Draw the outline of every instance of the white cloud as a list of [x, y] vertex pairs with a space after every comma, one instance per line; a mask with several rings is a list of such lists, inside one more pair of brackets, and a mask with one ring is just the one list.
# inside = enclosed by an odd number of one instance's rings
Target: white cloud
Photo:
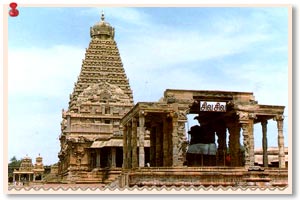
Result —
[[[130, 37], [130, 39], [123, 42], [120, 46], [121, 55], [123, 56], [123, 60], [128, 64], [128, 70], [137, 70], [147, 68], [156, 69], [182, 63], [193, 62], [200, 62], [232, 55], [248, 50], [252, 45], [269, 40], [269, 36], [259, 33], [247, 33], [236, 36], [227, 35], [222, 33], [219, 33], [208, 35], [202, 33], [198, 30], [187, 30], [171, 28], [165, 28], [164, 32], [160, 32], [160, 26], [153, 26], [151, 30], [147, 30], [141, 31], [135, 35]], [[132, 51], [136, 52], [133, 55]]]
[[270, 64], [265, 61], [251, 61], [253, 62], [246, 63], [230, 68], [229, 66], [225, 72], [227, 76], [231, 76], [238, 80], [242, 84], [238, 85], [242, 88], [248, 88], [248, 90], [253, 92], [260, 104], [286, 105], [288, 104], [288, 66], [284, 63], [280, 63]]

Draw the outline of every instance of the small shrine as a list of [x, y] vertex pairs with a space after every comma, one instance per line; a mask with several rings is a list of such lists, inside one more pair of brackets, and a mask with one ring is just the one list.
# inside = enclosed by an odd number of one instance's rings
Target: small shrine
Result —
[[43, 163], [43, 159], [40, 155], [36, 158], [36, 162], [33, 169], [33, 181], [39, 181], [43, 180], [43, 176], [45, 171]]
[[36, 158], [36, 162], [34, 166], [32, 163], [32, 159], [26, 155], [21, 161], [20, 167], [17, 171], [16, 168], [13, 173], [13, 182], [19, 184], [26, 184], [30, 182], [42, 181], [44, 172], [43, 159], [40, 155]]

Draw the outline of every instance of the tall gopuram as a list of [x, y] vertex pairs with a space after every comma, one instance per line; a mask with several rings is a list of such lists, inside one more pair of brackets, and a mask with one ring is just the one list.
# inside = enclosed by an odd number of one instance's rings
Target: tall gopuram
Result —
[[113, 27], [105, 21], [104, 15], [102, 12], [101, 21], [90, 28], [91, 40], [85, 54], [85, 58], [82, 63], [81, 71], [70, 98], [68, 110], [62, 110], [62, 116], [60, 141], [61, 149], [58, 155], [59, 159], [59, 174], [63, 181], [70, 183], [87, 182], [96, 182], [103, 181], [107, 178], [107, 169], [111, 172], [115, 170], [118, 175], [118, 169], [122, 169], [123, 157], [122, 145], [123, 147], [122, 131], [120, 131], [120, 120], [133, 106], [133, 96], [120, 56], [117, 45], [114, 39], [115, 31]]

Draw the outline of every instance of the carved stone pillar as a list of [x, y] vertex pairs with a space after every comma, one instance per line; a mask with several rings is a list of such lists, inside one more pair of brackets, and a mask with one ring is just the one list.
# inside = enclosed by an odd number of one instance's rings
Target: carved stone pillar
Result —
[[245, 154], [245, 168], [249, 169], [254, 167], [254, 137], [253, 130], [254, 120], [256, 117], [257, 116], [253, 113], [251, 113], [244, 111], [238, 111], [237, 114], [239, 117], [239, 122], [241, 125], [243, 131]]
[[169, 141], [168, 134], [169, 136], [168, 129], [168, 122], [166, 118], [167, 117], [164, 117], [163, 122], [163, 138], [162, 142], [163, 148], [163, 166], [168, 166], [169, 164], [168, 159], [169, 161], [169, 154], [168, 156], [169, 150], [169, 144], [168, 139]]
[[249, 136], [248, 125], [247, 123], [243, 123], [241, 124], [242, 130], [244, 147], [245, 151], [245, 168], [249, 168], [250, 166], [250, 141]]
[[264, 167], [268, 167], [268, 154], [267, 150], [268, 146], [267, 141], [267, 122], [268, 124], [267, 120], [263, 120], [261, 123], [262, 127], [262, 139], [263, 155], [263, 165]]
[[227, 149], [226, 140], [226, 125], [222, 123], [220, 123], [216, 124], [217, 128], [216, 127], [216, 132], [218, 139], [217, 141], [218, 145], [218, 152], [217, 165], [225, 165], [225, 158]]
[[169, 115], [167, 119], [168, 121], [168, 147], [169, 145], [168, 153], [169, 157], [168, 158], [169, 163], [168, 166], [172, 166], [173, 160], [173, 150], [172, 146], [173, 148], [172, 135], [173, 129], [172, 125], [173, 127], [172, 122], [172, 117], [170, 116]]
[[138, 161], [137, 154], [137, 122], [136, 118], [133, 118], [132, 121], [132, 168], [137, 168], [138, 166], [137, 159]]
[[139, 137], [139, 167], [144, 167], [145, 165], [145, 158], [144, 143], [145, 127], [144, 128], [145, 122], [145, 118], [144, 111], [141, 111], [139, 114], [139, 132], [140, 130]]
[[284, 119], [283, 115], [277, 115], [275, 118], [276, 122], [277, 120], [278, 136], [278, 148], [279, 152], [278, 156], [279, 162], [279, 168], [283, 168], [287, 167], [285, 165], [285, 159], [284, 144], [283, 127], [283, 119]]
[[112, 162], [111, 167], [114, 168], [116, 167], [116, 147], [112, 147], [111, 150], [111, 155], [112, 157], [111, 158]]
[[[187, 100], [183, 103], [181, 102], [177, 107], [175, 103], [173, 107], [175, 111], [178, 110], [178, 111], [175, 116], [173, 125], [175, 125], [173, 128], [171, 125], [170, 130], [171, 130], [177, 127], [177, 144], [176, 143], [172, 143], [172, 144], [168, 146], [173, 146], [177, 145], [178, 153], [177, 167], [178, 166], [183, 166], [186, 161], [187, 142], [185, 125], [187, 121], [187, 115], [190, 111], [190, 105], [191, 107], [194, 102], [194, 99], [190, 98], [192, 99]], [[171, 142], [172, 142], [171, 138], [170, 141]], [[177, 125], [176, 123], [177, 120]], [[172, 156], [172, 151], [171, 154]]]
[[[177, 145], [178, 153], [178, 166], [183, 166], [183, 164], [186, 160], [187, 142], [186, 136], [185, 133], [186, 133], [185, 128], [185, 124], [186, 120], [182, 120], [179, 118], [178, 117], [177, 129], [178, 141]], [[173, 145], [172, 143], [168, 145], [170, 146], [174, 146]], [[171, 139], [170, 141], [171, 143], [173, 141]], [[172, 131], [172, 126], [170, 128]]]
[[250, 167], [254, 167], [255, 163], [254, 145], [254, 132], [253, 134], [254, 126], [254, 120], [256, 117], [254, 114], [250, 113], [249, 116], [249, 127], [248, 132], [249, 130], [250, 147], [249, 155], [250, 157]]
[[100, 159], [101, 161], [100, 156], [100, 149], [96, 149], [96, 167], [99, 168], [100, 168]]
[[126, 123], [123, 127], [123, 167], [124, 169], [128, 169], [128, 167], [127, 162], [128, 164], [127, 156], [128, 152], [127, 141], [127, 125]]
[[156, 131], [156, 127], [154, 126], [151, 127], [150, 136], [150, 166], [156, 166], [156, 160], [155, 162], [156, 156], [155, 158], [156, 152], [156, 137], [155, 135]]
[[131, 169], [132, 167], [132, 142], [131, 144], [132, 140], [132, 126], [131, 122], [129, 122], [127, 128], [127, 150], [128, 148], [127, 154], [128, 168]]
[[172, 123], [173, 128], [172, 131], [172, 142], [173, 146], [171, 147], [173, 147], [172, 158], [172, 166], [178, 166], [182, 163], [179, 163], [179, 158], [178, 160], [179, 156], [178, 157], [179, 150], [179, 146], [178, 141], [179, 143], [178, 136], [178, 114], [176, 113], [173, 114]]
[[155, 132], [156, 141], [155, 139], [156, 143], [155, 145], [156, 145], [155, 153], [156, 152], [155, 156], [155, 160], [156, 166], [160, 166], [162, 165], [161, 160], [162, 160], [161, 155], [162, 151], [161, 153], [161, 142], [162, 144], [161, 137], [162, 131], [161, 124], [157, 124], [156, 127], [156, 134]]
[[177, 165], [179, 166], [183, 166], [184, 160], [185, 162], [186, 152], [186, 144], [185, 127], [185, 122], [187, 121], [183, 121], [178, 119], [177, 128], [178, 141], [177, 145], [178, 153], [178, 158]]
[[233, 166], [239, 166], [240, 164], [240, 127], [238, 123], [236, 122], [229, 127], [229, 145], [230, 157], [231, 157], [230, 161], [230, 165]]

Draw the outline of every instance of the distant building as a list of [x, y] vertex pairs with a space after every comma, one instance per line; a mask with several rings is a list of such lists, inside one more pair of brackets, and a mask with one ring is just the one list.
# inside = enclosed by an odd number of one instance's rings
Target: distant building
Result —
[[16, 183], [26, 183], [31, 182], [42, 181], [43, 179], [45, 168], [44, 170], [43, 159], [40, 155], [37, 158], [36, 156], [36, 161], [35, 165], [32, 164], [32, 160], [30, 157], [26, 156], [21, 160], [20, 168], [17, 170], [15, 169], [13, 173], [13, 182]]
[[[279, 166], [279, 162], [278, 158], [279, 150], [277, 147], [269, 147], [267, 151], [267, 159], [268, 167], [277, 167]], [[255, 165], [262, 166], [264, 166], [263, 161], [263, 149], [261, 148], [257, 148], [259, 149], [255, 149]], [[285, 160], [285, 166], [287, 169], [288, 165], [288, 147], [286, 147], [284, 148]]]

